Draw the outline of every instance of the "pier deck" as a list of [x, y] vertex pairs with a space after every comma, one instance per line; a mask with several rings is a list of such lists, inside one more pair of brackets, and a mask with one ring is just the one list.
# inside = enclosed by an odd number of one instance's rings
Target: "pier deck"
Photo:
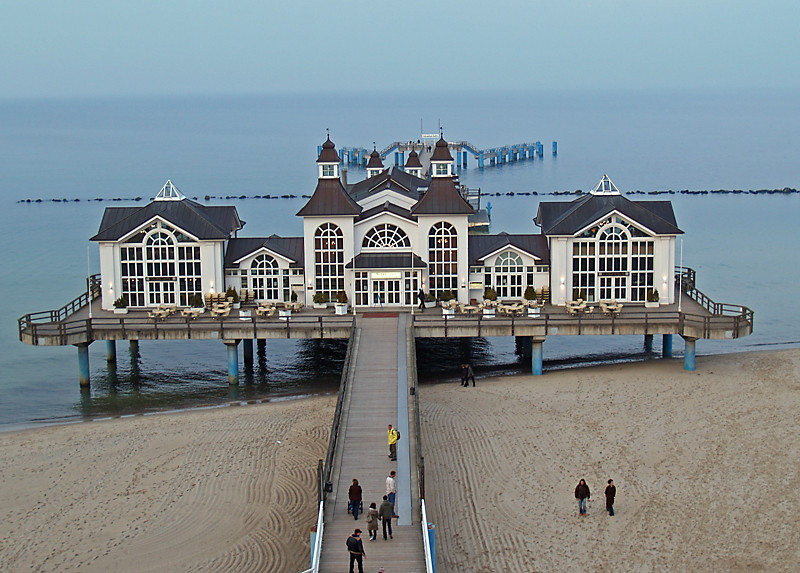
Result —
[[[413, 573], [426, 571], [419, 507], [418, 490], [415, 486], [417, 468], [409, 446], [412, 436], [408, 398], [408, 379], [406, 367], [406, 341], [407, 315], [394, 313], [368, 313], [358, 317], [358, 325], [361, 330], [355, 362], [355, 375], [346, 392], [332, 478], [335, 490], [326, 497], [325, 524], [319, 572], [337, 572], [348, 571], [349, 555], [344, 543], [356, 527], [360, 528], [366, 553], [365, 570], [376, 571], [383, 566], [386, 573], [395, 572]], [[365, 511], [373, 501], [379, 507], [385, 492], [385, 480], [391, 470], [397, 471], [397, 497], [395, 510], [400, 519], [393, 520], [393, 539], [383, 540], [380, 526], [377, 541], [370, 543], [364, 516], [360, 514], [357, 521], [347, 512], [349, 487], [355, 477], [363, 489], [363, 503]], [[395, 463], [388, 459], [387, 423], [397, 427], [402, 435], [397, 447], [398, 459]]]

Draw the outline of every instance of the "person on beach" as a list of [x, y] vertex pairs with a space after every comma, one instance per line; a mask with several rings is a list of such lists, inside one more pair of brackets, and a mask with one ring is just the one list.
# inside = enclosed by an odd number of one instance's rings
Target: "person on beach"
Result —
[[394, 513], [394, 510], [396, 498], [396, 473], [393, 469], [387, 478], [385, 482], [387, 499], [391, 503], [392, 509], [392, 516], [397, 517], [396, 513]]
[[346, 545], [350, 554], [350, 562], [349, 573], [354, 573], [354, 563], [357, 562], [358, 564], [359, 573], [364, 573], [363, 564], [363, 559], [366, 555], [363, 546], [363, 542], [360, 537], [361, 531], [360, 529], [355, 529], [353, 534], [347, 538]]
[[578, 499], [579, 512], [579, 516], [584, 517], [587, 513], [587, 501], [590, 497], [590, 492], [589, 488], [584, 479], [581, 479], [575, 489], [575, 498]]
[[613, 478], [608, 480], [608, 485], [605, 490], [606, 504], [606, 509], [609, 515], [610, 516], [614, 516], [614, 511], [613, 506], [616, 492], [616, 488], [613, 482]]
[[353, 479], [352, 484], [349, 488], [349, 506], [355, 520], [357, 520], [362, 500], [362, 489], [357, 479]]
[[417, 298], [419, 302], [419, 307], [418, 305], [419, 310], [424, 312], [426, 296], [423, 288], [421, 286], [417, 294]]
[[466, 364], [462, 364], [461, 367], [461, 386], [466, 387], [468, 386], [468, 365]]
[[389, 538], [392, 538], [392, 529], [391, 522], [393, 514], [393, 504], [388, 499], [388, 495], [383, 495], [383, 501], [378, 511], [382, 524], [383, 539], [387, 541], [387, 527]]
[[369, 537], [370, 541], [374, 541], [377, 539], [378, 523], [380, 519], [379, 513], [376, 507], [376, 502], [371, 502], [369, 508], [366, 513], [367, 513], [366, 522], [367, 524]]
[[475, 387], [475, 379], [473, 370], [470, 364], [466, 364], [467, 371], [466, 373], [465, 386], [468, 386], [469, 379], [470, 380], [472, 381], [472, 386]]
[[390, 423], [388, 426], [388, 432], [389, 457], [392, 461], [396, 461], [397, 457], [397, 447], [396, 445], [399, 438], [399, 434]]

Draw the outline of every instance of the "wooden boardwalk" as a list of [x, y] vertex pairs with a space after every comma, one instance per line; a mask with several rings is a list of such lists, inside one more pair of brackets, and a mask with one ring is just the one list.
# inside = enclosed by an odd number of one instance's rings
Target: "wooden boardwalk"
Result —
[[[335, 488], [326, 501], [325, 525], [319, 572], [338, 573], [349, 571], [349, 554], [345, 545], [346, 540], [356, 527], [360, 528], [366, 553], [365, 571], [377, 572], [382, 566], [386, 573], [399, 572], [408, 573], [425, 572], [425, 560], [419, 514], [419, 502], [416, 484], [416, 462], [411, 459], [410, 445], [413, 429], [410, 432], [406, 364], [406, 333], [408, 316], [403, 313], [366, 314], [358, 316], [358, 326], [361, 330], [355, 360], [355, 375], [347, 390], [343, 407], [340, 435], [331, 479]], [[385, 492], [385, 480], [391, 470], [398, 471], [396, 513], [401, 517], [393, 522], [393, 538], [384, 542], [380, 527], [377, 541], [370, 543], [364, 518], [361, 514], [357, 521], [347, 512], [348, 489], [355, 477], [363, 489], [364, 509], [373, 501], [379, 507]], [[393, 462], [388, 459], [387, 427], [390, 423], [401, 431], [401, 439], [398, 444], [398, 462]]]

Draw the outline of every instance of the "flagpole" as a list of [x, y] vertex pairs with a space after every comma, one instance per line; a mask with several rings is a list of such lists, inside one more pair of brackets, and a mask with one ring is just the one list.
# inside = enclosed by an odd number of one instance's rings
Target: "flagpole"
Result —
[[681, 312], [682, 308], [682, 301], [683, 279], [683, 275], [684, 271], [683, 266], [683, 238], [681, 238], [680, 255], [680, 272], [679, 289], [678, 312]]
[[87, 245], [87, 289], [89, 313], [89, 318], [92, 319], [92, 304], [91, 281], [91, 277], [90, 254], [90, 247], [91, 246]]

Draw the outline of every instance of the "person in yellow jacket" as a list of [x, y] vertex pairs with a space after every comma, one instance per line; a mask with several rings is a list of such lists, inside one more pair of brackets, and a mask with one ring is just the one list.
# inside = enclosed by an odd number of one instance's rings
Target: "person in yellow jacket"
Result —
[[397, 457], [397, 447], [396, 445], [399, 438], [399, 432], [393, 428], [393, 427], [390, 423], [388, 426], [388, 433], [389, 457], [392, 461], [396, 461]]

